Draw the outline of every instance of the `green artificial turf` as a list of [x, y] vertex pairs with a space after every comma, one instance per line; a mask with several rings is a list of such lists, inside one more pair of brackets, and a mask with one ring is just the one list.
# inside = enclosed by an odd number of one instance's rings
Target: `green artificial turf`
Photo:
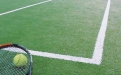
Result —
[[[60, 54], [76, 56], [83, 57], [91, 58], [93, 53], [96, 40], [101, 24], [106, 6], [108, 0], [75, 0], [51, 0], [53, 1], [36, 6], [18, 11], [8, 14], [0, 16], [0, 39], [1, 39], [0, 43], [10, 43], [8, 42], [17, 43], [23, 45], [29, 49], [34, 50], [46, 52], [56, 53]], [[121, 66], [120, 68], [121, 62], [121, 54], [120, 56], [121, 50], [120, 44], [121, 42], [120, 37], [121, 28], [120, 24], [121, 16], [120, 18], [121, 13], [120, 6], [121, 1], [119, 0], [111, 0], [111, 6], [109, 16], [108, 24], [104, 45], [104, 50], [101, 65], [95, 65], [78, 62], [67, 61], [63, 60], [47, 58], [43, 57], [35, 56], [33, 56], [34, 67], [33, 68], [33, 75], [120, 75], [121, 73]], [[9, 2], [5, 1], [0, 1], [0, 6], [1, 7], [0, 12], [1, 13], [15, 9], [21, 7], [38, 2], [40, 2], [39, 0], [33, 1], [34, 0], [29, 0], [29, 2], [26, 0], [25, 2], [21, 1], [18, 0], [18, 3], [22, 2], [24, 4], [19, 4], [15, 5], [14, 3], [9, 1], [10, 6], [7, 6]], [[1, 3], [3, 3], [6, 5], [1, 5]]]

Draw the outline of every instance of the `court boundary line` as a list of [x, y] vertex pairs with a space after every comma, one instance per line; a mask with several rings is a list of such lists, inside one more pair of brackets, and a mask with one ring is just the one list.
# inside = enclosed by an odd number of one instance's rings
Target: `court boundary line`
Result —
[[96, 62], [97, 64], [101, 64], [102, 60], [103, 51], [105, 36], [106, 36], [106, 32], [108, 24], [108, 19], [109, 13], [111, 2], [111, 0], [108, 0], [107, 4], [104, 15], [100, 29], [98, 35], [97, 40], [95, 46], [93, 55], [92, 60]]
[[59, 59], [72, 61], [76, 62], [80, 62], [92, 64], [100, 65], [102, 61], [103, 49], [105, 37], [107, 28], [108, 18], [110, 8], [111, 0], [108, 0], [104, 15], [101, 26], [100, 27], [100, 28], [97, 38], [95, 45], [93, 54], [92, 58], [87, 58], [74, 56], [68, 55], [58, 54], [46, 52], [37, 51], [31, 50], [29, 50], [32, 55], [45, 57]]
[[0, 16], [11, 13], [17, 11], [27, 8], [34, 6], [36, 6], [40, 4], [41, 4], [52, 1], [53, 0], [47, 0], [45, 1], [44, 1], [37, 3], [25, 6], [25, 7], [18, 8], [7, 12], [1, 13], [0, 12]]

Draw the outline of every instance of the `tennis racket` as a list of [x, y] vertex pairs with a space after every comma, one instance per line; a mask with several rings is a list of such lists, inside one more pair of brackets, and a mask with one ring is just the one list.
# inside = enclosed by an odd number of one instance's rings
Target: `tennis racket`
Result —
[[[17, 44], [3, 44], [5, 45], [0, 45], [0, 75], [32, 75], [32, 64], [33, 64], [32, 60], [32, 56], [28, 50], [22, 46], [21, 46]], [[27, 57], [27, 62], [24, 66], [18, 67], [15, 66], [13, 62], [14, 57], [18, 54], [22, 54], [25, 55], [26, 59]]]

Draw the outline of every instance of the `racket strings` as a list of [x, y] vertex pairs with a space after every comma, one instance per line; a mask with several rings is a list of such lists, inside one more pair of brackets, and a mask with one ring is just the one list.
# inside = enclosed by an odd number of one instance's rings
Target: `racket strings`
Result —
[[13, 62], [13, 58], [18, 54], [24, 54], [27, 58], [28, 59], [29, 59], [29, 57], [26, 53], [27, 52], [25, 52], [21, 49], [14, 47], [7, 47], [9, 48], [5, 48], [1, 49], [0, 56], [0, 65], [1, 63], [0, 68], [0, 75], [24, 75], [28, 72], [29, 64], [29, 60], [28, 61], [27, 59], [27, 64], [25, 66], [21, 67], [16, 67]]

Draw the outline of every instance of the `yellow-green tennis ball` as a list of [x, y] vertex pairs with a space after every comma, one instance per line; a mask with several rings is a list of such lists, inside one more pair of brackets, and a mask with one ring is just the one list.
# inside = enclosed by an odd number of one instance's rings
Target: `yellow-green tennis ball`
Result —
[[27, 63], [27, 59], [25, 55], [23, 54], [18, 54], [14, 57], [13, 62], [16, 67], [22, 67], [26, 65]]

